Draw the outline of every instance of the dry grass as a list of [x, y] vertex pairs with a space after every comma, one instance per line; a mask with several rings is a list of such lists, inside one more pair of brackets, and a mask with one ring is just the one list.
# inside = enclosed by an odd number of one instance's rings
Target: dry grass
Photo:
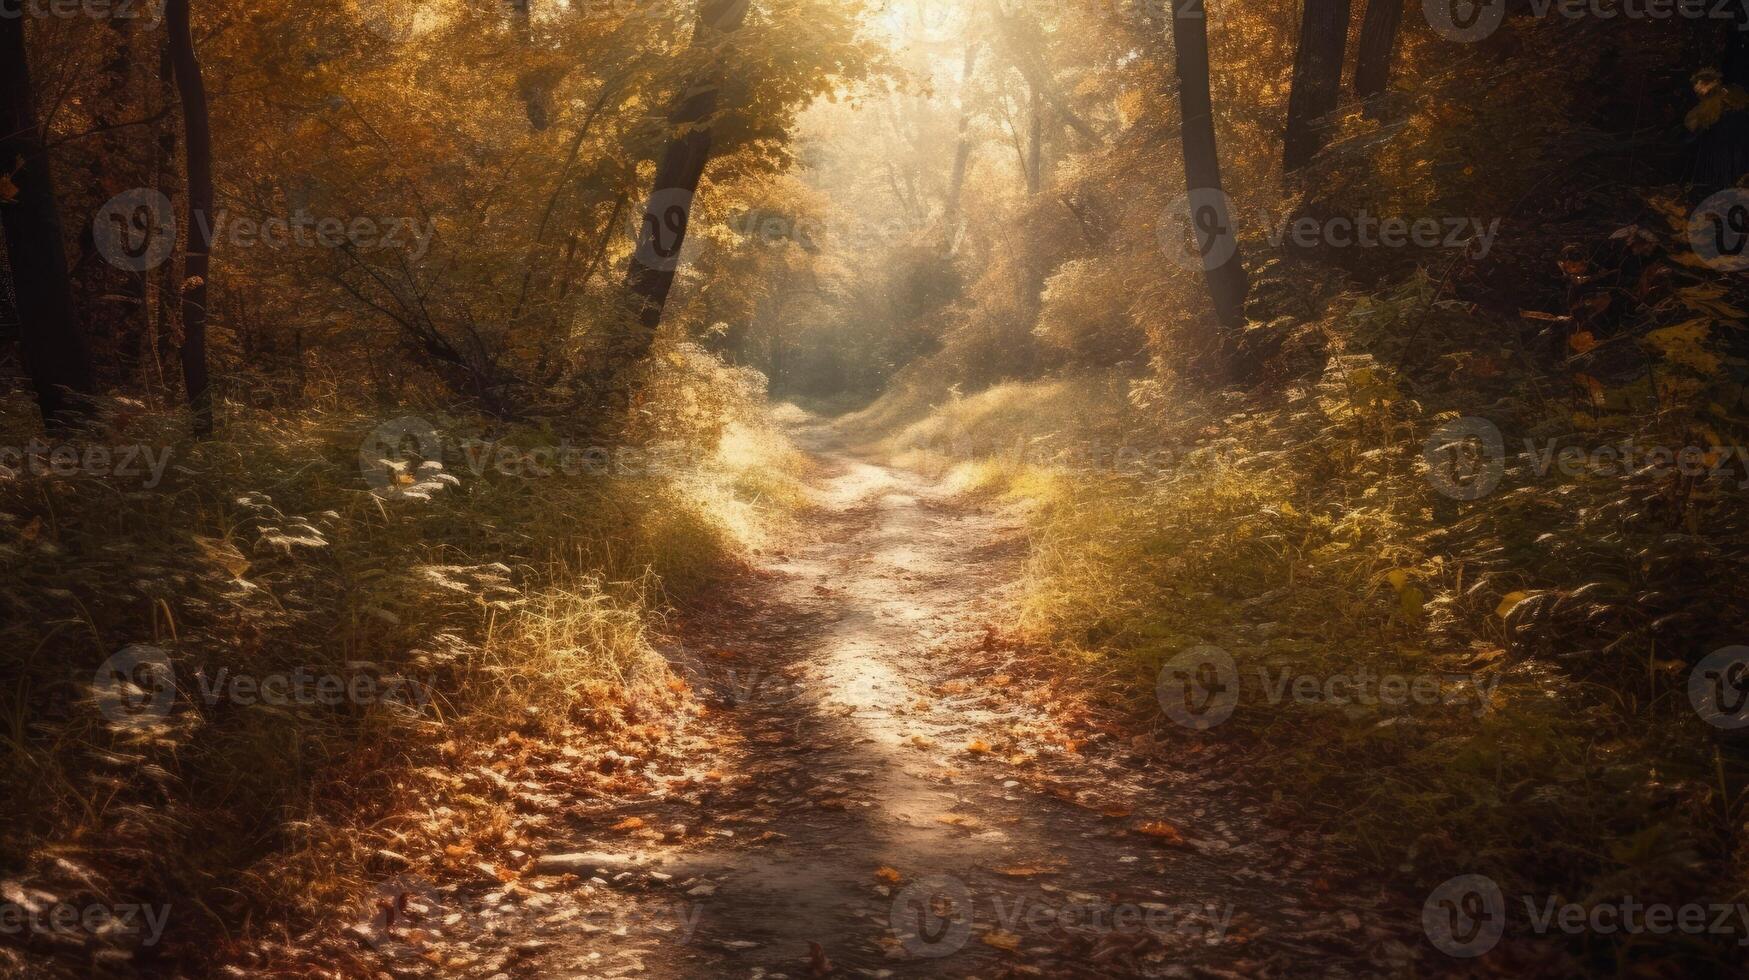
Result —
[[[359, 448], [380, 418], [313, 410], [282, 418], [237, 413], [218, 438], [197, 444], [175, 435], [182, 420], [118, 402], [82, 444], [147, 445], [171, 453], [161, 486], [113, 475], [15, 473], [0, 482], [4, 659], [0, 659], [0, 729], [7, 739], [0, 789], [16, 805], [0, 857], [13, 879], [69, 900], [171, 902], [174, 910], [163, 944], [137, 955], [170, 963], [209, 957], [212, 936], [288, 935], [372, 889], [374, 850], [387, 846], [418, 856], [503, 832], [503, 813], [439, 774], [464, 748], [512, 735], [605, 732], [680, 709], [658, 646], [667, 609], [721, 577], [799, 501], [798, 456], [763, 419], [757, 397], [700, 407], [659, 388], [647, 440], [668, 439], [667, 467], [532, 476], [516, 465], [471, 465], [465, 440], [488, 436], [507, 460], [567, 441], [563, 429], [421, 411], [447, 439], [443, 479], [429, 468], [389, 493], [372, 492], [360, 473]], [[174, 673], [175, 705], [159, 724], [120, 726], [100, 712], [98, 665], [129, 643], [165, 650]], [[218, 686], [223, 679], [297, 674], [360, 678], [416, 696], [273, 704]], [[6, 445], [26, 445], [34, 428], [31, 407], [15, 400], [0, 415]], [[715, 425], [661, 417], [711, 412]]]
[[[1506, 489], [1455, 513], [1427, 481], [1422, 442], [1445, 415], [1403, 397], [1389, 368], [1363, 356], [1343, 356], [1324, 380], [1273, 399], [1208, 401], [1191, 391], [1143, 383], [1135, 394], [1154, 408], [1136, 413], [1111, 394], [1118, 382], [1011, 384], [947, 402], [894, 430], [881, 444], [903, 461], [951, 473], [963, 488], [1024, 504], [1032, 518], [1029, 590], [1018, 616], [1023, 632], [1062, 651], [1065, 670], [1083, 670], [1170, 739], [1207, 740], [1297, 820], [1344, 837], [1381, 871], [1426, 888], [1460, 873], [1489, 873], [1511, 894], [1562, 895], [1581, 902], [1610, 895], [1677, 903], [1737, 900], [1745, 767], [1687, 705], [1686, 666], [1710, 650], [1703, 637], [1660, 634], [1635, 615], [1601, 620], [1635, 625], [1603, 636], [1598, 606], [1566, 605], [1565, 615], [1529, 619], [1513, 600], [1523, 595], [1569, 596], [1588, 581], [1614, 576], [1681, 601], [1709, 636], [1728, 632], [1749, 609], [1700, 583], [1727, 581], [1730, 556], [1749, 554], [1749, 542], [1725, 495], [1686, 494], [1690, 514], [1623, 511], [1673, 490], [1651, 478], [1549, 480], [1509, 467]], [[1237, 662], [1242, 690], [1233, 720], [1205, 735], [1169, 722], [1156, 699], [1156, 680], [1168, 659], [1204, 643], [1224, 649]], [[1443, 679], [1434, 703], [1346, 704], [1278, 698], [1270, 685], [1282, 675], [1319, 680], [1370, 674]], [[1735, 954], [1725, 936], [1714, 946], [1633, 950], [1603, 942], [1577, 954], [1607, 967], [1617, 955], [1716, 966]], [[1076, 443], [1110, 446], [1114, 429], [1134, 448], [1154, 447], [1145, 466], [1077, 463]], [[1007, 450], [1016, 431], [1049, 450], [1030, 455]], [[1671, 524], [1711, 529], [1706, 547], [1671, 531]], [[1670, 548], [1682, 567], [1639, 563]], [[1390, 315], [1389, 300], [1373, 299], [1368, 324]], [[890, 418], [878, 403], [865, 419]]]

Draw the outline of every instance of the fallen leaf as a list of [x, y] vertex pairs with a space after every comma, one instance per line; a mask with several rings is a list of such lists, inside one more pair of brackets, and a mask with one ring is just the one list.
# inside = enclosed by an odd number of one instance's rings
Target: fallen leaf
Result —
[[879, 880], [896, 885], [902, 881], [902, 874], [895, 869], [887, 866], [882, 866], [876, 870], [875, 877]]
[[643, 828], [646, 824], [641, 818], [633, 816], [625, 819], [613, 825], [610, 829], [616, 831], [629, 831]]
[[992, 947], [1008, 951], [1014, 951], [1018, 949], [1021, 942], [1021, 936], [1001, 930], [993, 930], [980, 936], [982, 942]]
[[997, 874], [1009, 877], [1030, 877], [1042, 874], [1053, 873], [1051, 869], [1047, 868], [1029, 865], [1019, 865], [1017, 866], [999, 867], [994, 869]]
[[1149, 821], [1137, 825], [1135, 829], [1138, 833], [1172, 844], [1184, 844], [1184, 838], [1178, 829], [1170, 823], [1163, 821]]
[[1507, 618], [1518, 605], [1528, 597], [1528, 593], [1523, 591], [1513, 591], [1503, 596], [1495, 611], [1496, 615], [1501, 618]]

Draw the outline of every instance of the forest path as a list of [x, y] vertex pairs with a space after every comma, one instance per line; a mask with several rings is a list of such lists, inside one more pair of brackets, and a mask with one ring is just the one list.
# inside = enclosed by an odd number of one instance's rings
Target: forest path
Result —
[[676, 784], [706, 787], [590, 810], [529, 874], [541, 911], [506, 972], [527, 976], [870, 977], [1403, 975], [1414, 955], [1376, 910], [1381, 896], [1328, 867], [1316, 842], [1264, 825], [1262, 812], [1208, 761], [1172, 760], [1152, 737], [1127, 733], [1078, 708], [1035, 658], [1000, 637], [1024, 568], [1025, 542], [1018, 514], [954, 496], [941, 481], [855, 455], [823, 424], [794, 434], [819, 463], [812, 509], [795, 539], [682, 623], [688, 649], [671, 653], [712, 708], [687, 734], [694, 745], [667, 774]]

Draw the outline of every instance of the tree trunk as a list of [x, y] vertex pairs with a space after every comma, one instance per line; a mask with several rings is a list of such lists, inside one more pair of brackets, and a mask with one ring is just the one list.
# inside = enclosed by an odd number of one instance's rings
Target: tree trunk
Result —
[[[518, 91], [524, 102], [526, 114], [532, 128], [536, 131], [544, 131], [550, 125], [550, 90], [538, 70], [524, 74], [518, 81]], [[512, 27], [518, 42], [525, 54], [533, 50], [534, 46], [531, 0], [509, 0]]]
[[1297, 171], [1306, 165], [1325, 143], [1327, 118], [1337, 107], [1340, 96], [1340, 83], [1350, 16], [1350, 0], [1306, 0], [1288, 103], [1284, 153], [1284, 169], [1289, 172]]
[[[596, 414], [610, 407], [609, 402], [624, 393], [623, 374], [645, 357], [651, 346], [673, 284], [689, 219], [692, 200], [712, 152], [713, 132], [710, 122], [717, 109], [721, 64], [708, 65], [683, 94], [669, 120], [677, 134], [671, 138], [660, 159], [625, 282], [627, 313], [624, 324], [615, 324], [596, 365], [583, 376], [590, 410]], [[745, 23], [750, 0], [701, 0], [692, 44], [696, 48], [710, 48], [726, 42]]]
[[1041, 94], [1037, 88], [1030, 88], [1029, 139], [1027, 167], [1027, 188], [1029, 196], [1037, 194], [1042, 187], [1042, 163], [1043, 111]]
[[[149, 305], [153, 307], [146, 345], [150, 371], [156, 386], [152, 391], [165, 395], [167, 401], [174, 397], [174, 375], [166, 374], [166, 364], [179, 345], [173, 349], [172, 341], [176, 335], [172, 300], [176, 295], [176, 264], [171, 255], [157, 270], [147, 270], [146, 275], [150, 285]], [[160, 188], [166, 186], [177, 168], [177, 126], [167, 115], [153, 125], [152, 163], [149, 187]], [[158, 44], [158, 61], [154, 82], [159, 104], [167, 109], [176, 102], [174, 75], [169, 38], [161, 38]]]
[[182, 289], [183, 342], [181, 356], [185, 388], [194, 419], [194, 434], [202, 436], [212, 433], [214, 426], [212, 397], [208, 375], [206, 341], [207, 300], [209, 289], [213, 191], [211, 135], [208, 103], [200, 66], [193, 46], [188, 0], [168, 0], [166, 15], [172, 62], [184, 116], [188, 206], [188, 243], [186, 248]]
[[70, 280], [49, 159], [36, 121], [24, 39], [24, 15], [20, 0], [0, 0], [0, 172], [10, 172], [18, 193], [13, 201], [0, 206], [19, 319], [22, 360], [34, 386], [46, 426], [59, 429], [77, 422], [78, 396], [92, 393], [92, 378], [88, 355], [76, 329]]
[[1367, 100], [1383, 93], [1388, 87], [1398, 36], [1404, 13], [1404, 0], [1368, 0], [1359, 43], [1354, 82], [1355, 93], [1361, 100]]
[[1724, 21], [1725, 44], [1720, 57], [1719, 67], [1726, 83], [1741, 86], [1749, 86], [1749, 8], [1738, 5], [1732, 12], [1732, 16]]
[[971, 117], [967, 90], [974, 73], [978, 54], [978, 44], [974, 40], [966, 45], [959, 96], [960, 104], [955, 151], [943, 213], [943, 234], [949, 243], [956, 238], [962, 195], [972, 146], [969, 132]]
[[1182, 123], [1182, 147], [1191, 233], [1197, 237], [1207, 286], [1218, 321], [1228, 329], [1245, 323], [1243, 308], [1249, 287], [1227, 196], [1223, 190], [1210, 91], [1210, 60], [1203, 0], [1175, 0], [1172, 21]]
[[[133, 148], [135, 140], [121, 124], [135, 108], [136, 73], [134, 69], [132, 19], [118, 16], [106, 19], [112, 52], [101, 70], [103, 88], [92, 113], [95, 126], [105, 130], [100, 137], [101, 165], [91, 167], [87, 178], [90, 198], [97, 203], [109, 198], [109, 182], [122, 183], [131, 186], [143, 182], [135, 167]], [[149, 270], [133, 271], [97, 264], [86, 271], [82, 295], [122, 298], [118, 313], [105, 317], [87, 317], [86, 336], [96, 342], [99, 337], [107, 338], [107, 360], [101, 351], [95, 359], [97, 365], [109, 365], [110, 375], [126, 387], [138, 385], [143, 341], [147, 331]], [[81, 230], [81, 250], [88, 248], [96, 255], [94, 221]], [[144, 108], [147, 100], [141, 97], [137, 103]], [[97, 305], [108, 309], [108, 302]]]

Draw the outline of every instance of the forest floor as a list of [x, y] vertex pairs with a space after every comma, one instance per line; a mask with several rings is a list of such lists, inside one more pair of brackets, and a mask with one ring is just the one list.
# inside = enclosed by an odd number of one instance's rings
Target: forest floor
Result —
[[670, 751], [637, 761], [653, 791], [613, 800], [562, 800], [543, 845], [518, 873], [397, 895], [373, 921], [352, 926], [375, 969], [395, 975], [689, 976], [1396, 976], [1440, 968], [1418, 935], [1418, 909], [1346, 864], [1331, 843], [1272, 821], [1270, 799], [1192, 739], [1158, 739], [1121, 712], [1096, 705], [1041, 652], [1008, 640], [1002, 627], [1022, 581], [1027, 547], [1021, 514], [982, 499], [957, 496], [940, 481], [854, 453], [830, 427], [812, 422], [793, 434], [816, 461], [812, 506], [784, 546], [756, 555], [748, 572], [681, 616], [672, 657], [707, 710], [689, 722]]

